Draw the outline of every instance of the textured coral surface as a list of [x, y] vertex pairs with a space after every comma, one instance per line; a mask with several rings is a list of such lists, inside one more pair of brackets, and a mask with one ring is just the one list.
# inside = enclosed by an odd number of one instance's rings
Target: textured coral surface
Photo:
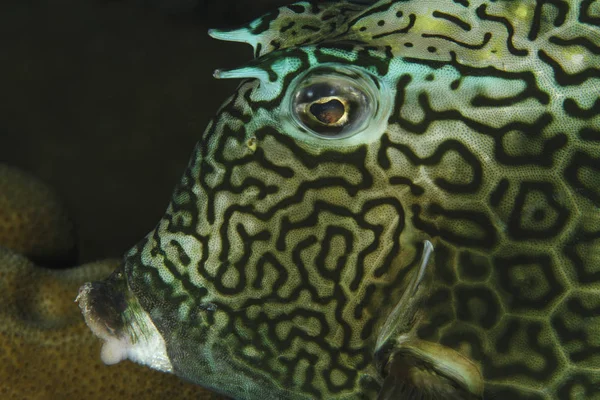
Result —
[[0, 164], [0, 242], [3, 246], [14, 250], [26, 256], [30, 259], [49, 264], [69, 263], [73, 261], [75, 247], [74, 243], [73, 225], [64, 206], [52, 189], [31, 175], [21, 170]]

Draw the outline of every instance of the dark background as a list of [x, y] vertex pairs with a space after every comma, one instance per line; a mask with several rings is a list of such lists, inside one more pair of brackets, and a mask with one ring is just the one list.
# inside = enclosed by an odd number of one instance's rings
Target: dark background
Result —
[[48, 1], [4, 0], [0, 6], [0, 162], [20, 167], [38, 176], [55, 188], [66, 202], [76, 225], [80, 262], [121, 255], [154, 227], [167, 207], [172, 189], [183, 172], [195, 143], [220, 105], [236, 89], [236, 81], [217, 81], [212, 76], [213, 70], [220, 67], [237, 67], [252, 58], [251, 46], [216, 41], [207, 36], [207, 29], [237, 26], [289, 1], [275, 0], [248, 1], [236, 0], [122, 0], [64, 0]]

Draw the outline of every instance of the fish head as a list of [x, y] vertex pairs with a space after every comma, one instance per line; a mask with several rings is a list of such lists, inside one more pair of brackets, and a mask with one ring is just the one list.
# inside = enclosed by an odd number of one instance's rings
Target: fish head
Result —
[[[484, 383], [478, 362], [486, 361], [488, 375], [503, 396], [529, 384], [533, 391], [586, 369], [565, 361], [546, 377], [536, 371], [564, 356], [533, 343], [538, 331], [553, 341], [553, 314], [568, 297], [563, 266], [573, 256], [547, 250], [572, 245], [595, 235], [587, 227], [597, 224], [597, 192], [591, 183], [597, 174], [598, 148], [580, 144], [598, 132], [593, 82], [597, 73], [590, 56], [564, 51], [579, 45], [597, 51], [591, 40], [577, 37], [589, 31], [570, 19], [570, 38], [555, 38], [551, 45], [537, 41], [565, 21], [527, 2], [381, 1], [368, 5], [345, 2], [317, 4], [303, 2], [280, 8], [237, 30], [209, 32], [215, 38], [252, 44], [256, 58], [240, 68], [216, 70], [216, 79], [242, 79], [235, 93], [223, 104], [200, 138], [164, 215], [155, 228], [126, 254], [121, 268], [107, 282], [86, 284], [80, 291], [80, 305], [90, 328], [106, 342], [101, 356], [108, 364], [127, 358], [169, 372], [232, 397], [248, 399], [361, 398], [481, 398]], [[547, 296], [526, 285], [533, 281], [548, 289]], [[555, 60], [545, 50], [563, 45]], [[522, 331], [513, 343], [508, 328]], [[597, 254], [597, 245], [589, 246], [586, 257]], [[568, 349], [557, 342], [553, 349]]]
[[418, 186], [406, 184], [395, 174], [387, 148], [393, 134], [387, 123], [395, 107], [401, 60], [394, 57], [389, 48], [373, 46], [354, 40], [324, 38], [317, 43], [274, 49], [238, 69], [215, 71], [215, 78], [243, 78], [235, 94], [223, 104], [197, 143], [188, 166], [174, 192], [169, 207], [157, 227], [127, 253], [121, 270], [106, 282], [88, 284], [81, 289], [80, 304], [90, 328], [105, 341], [102, 356], [107, 364], [129, 358], [236, 397], [255, 398], [265, 393], [281, 398], [314, 395], [329, 386], [339, 393], [376, 392], [381, 383], [374, 360], [378, 331], [407, 285], [405, 277], [414, 271], [422, 254], [422, 240], [428, 237], [413, 229], [403, 196], [419, 196]]

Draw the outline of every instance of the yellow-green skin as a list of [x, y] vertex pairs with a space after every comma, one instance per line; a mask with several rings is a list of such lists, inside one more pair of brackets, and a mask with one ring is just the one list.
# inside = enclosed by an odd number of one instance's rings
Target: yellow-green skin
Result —
[[[252, 43], [257, 58], [242, 69], [215, 72], [218, 78], [247, 78], [203, 133], [163, 219], [151, 233], [128, 252], [123, 265], [108, 282], [87, 287], [88, 299], [112, 306], [111, 310], [85, 308], [86, 318], [100, 332], [98, 321], [108, 321], [118, 337], [142, 348], [146, 337], [165, 341], [155, 366], [239, 399], [337, 399], [376, 398], [385, 377], [375, 361], [382, 354], [377, 342], [382, 328], [418, 268], [425, 239], [434, 244], [433, 280], [427, 283], [427, 298], [414, 331], [420, 338], [454, 349], [478, 364], [485, 381], [485, 399], [599, 399], [600, 369], [600, 6], [598, 1], [517, 1], [415, 0], [378, 2], [369, 6], [350, 3], [299, 4], [281, 8], [234, 32], [211, 32], [217, 38]], [[295, 106], [298, 93], [319, 80], [361, 93], [369, 100], [356, 111], [363, 119], [337, 136], [304, 124]], [[153, 358], [136, 355], [138, 361], [153, 365]]]

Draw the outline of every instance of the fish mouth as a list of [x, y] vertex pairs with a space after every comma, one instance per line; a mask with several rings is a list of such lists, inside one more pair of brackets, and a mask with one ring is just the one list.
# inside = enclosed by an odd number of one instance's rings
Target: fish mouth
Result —
[[167, 354], [165, 342], [146, 311], [142, 308], [137, 299], [127, 285], [121, 265], [110, 277], [103, 281], [88, 282], [81, 286], [76, 299], [87, 325], [96, 336], [104, 341], [100, 354], [103, 362], [108, 365], [115, 364], [127, 359], [140, 363], [165, 372], [172, 372], [173, 368]]

